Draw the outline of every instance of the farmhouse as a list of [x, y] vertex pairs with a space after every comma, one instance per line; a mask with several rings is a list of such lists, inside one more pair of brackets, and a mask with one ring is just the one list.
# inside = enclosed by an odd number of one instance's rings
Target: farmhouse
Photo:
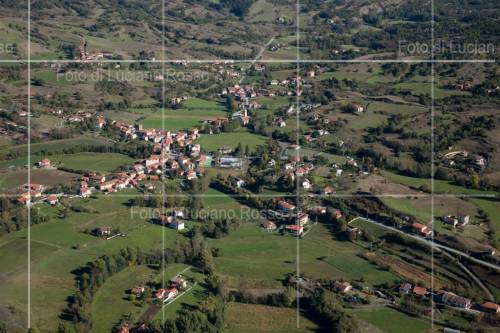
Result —
[[304, 228], [303, 226], [293, 225], [288, 225], [286, 226], [285, 227], [285, 231], [296, 235], [299, 236], [303, 233]]
[[309, 215], [305, 213], [300, 213], [297, 217], [299, 224], [302, 226], [306, 225], [309, 221]]
[[141, 286], [137, 286], [131, 289], [131, 294], [133, 294], [137, 296], [140, 296], [143, 292], [144, 294], [145, 288], [146, 287]]
[[424, 287], [414, 286], [413, 291], [414, 294], [418, 296], [422, 296], [422, 297], [427, 295], [428, 294], [428, 290]]
[[346, 293], [352, 290], [352, 286], [349, 282], [345, 282], [337, 281], [334, 283], [334, 287], [337, 292]]
[[174, 220], [174, 221], [169, 224], [168, 226], [173, 229], [179, 230], [183, 230], [185, 227], [185, 225], [183, 221]]
[[283, 200], [279, 200], [277, 204], [278, 208], [278, 210], [282, 211], [284, 213], [290, 213], [294, 211], [296, 207], [293, 205]]
[[413, 223], [412, 225], [412, 229], [414, 232], [426, 237], [432, 235], [432, 231], [428, 229], [428, 227], [422, 224], [418, 223]]
[[261, 225], [265, 230], [270, 231], [276, 230], [277, 228], [276, 224], [271, 221], [264, 221]]
[[175, 298], [176, 295], [177, 297], [178, 291], [176, 288], [173, 288], [165, 289], [162, 288], [158, 290], [155, 295], [157, 299], [163, 300], [167, 300]]
[[170, 285], [175, 288], [182, 290], [187, 288], [187, 282], [185, 278], [181, 275], [178, 275], [170, 280]]
[[453, 293], [445, 291], [438, 291], [436, 297], [437, 301], [450, 306], [455, 307], [466, 309], [470, 309], [472, 305], [472, 303], [470, 299], [460, 296], [457, 295]]
[[329, 186], [325, 186], [327, 187], [324, 187], [321, 193], [324, 195], [330, 195], [334, 193], [335, 192], [333, 188], [334, 187]]
[[468, 224], [470, 220], [470, 216], [466, 215], [461, 215], [457, 216], [451, 215], [447, 215], [443, 217], [443, 221], [448, 224], [452, 225], [453, 227], [460, 226], [464, 226]]
[[38, 164], [39, 167], [42, 168], [50, 168], [51, 166], [51, 161], [49, 159], [45, 158], [41, 160]]
[[411, 291], [412, 287], [413, 286], [409, 283], [401, 283], [398, 289], [400, 293], [407, 294]]
[[359, 104], [355, 103], [353, 103], [352, 106], [355, 112], [360, 113], [362, 113], [364, 111], [364, 107]]
[[484, 312], [490, 313], [493, 314], [500, 315], [500, 305], [492, 302], [486, 302], [480, 305], [480, 309]]
[[110, 236], [112, 232], [112, 228], [108, 226], [104, 226], [106, 227], [101, 227], [97, 228], [96, 232], [98, 236], [103, 237], [108, 237]]
[[58, 199], [56, 195], [49, 195], [48, 197], [47, 195], [46, 201], [51, 205], [56, 205], [58, 203]]

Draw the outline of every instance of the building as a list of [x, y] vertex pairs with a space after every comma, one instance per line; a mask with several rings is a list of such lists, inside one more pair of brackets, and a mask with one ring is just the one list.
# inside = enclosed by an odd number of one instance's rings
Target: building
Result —
[[168, 225], [171, 229], [181, 230], [185, 229], [185, 225], [183, 221], [175, 220]]
[[38, 164], [39, 167], [42, 168], [50, 168], [51, 166], [51, 161], [49, 159], [45, 158], [41, 160]]
[[303, 232], [304, 228], [303, 226], [293, 225], [288, 225], [286, 226], [285, 227], [285, 231], [286, 231], [293, 234], [297, 236], [300, 236]]
[[101, 227], [97, 228], [97, 235], [101, 237], [108, 237], [110, 236], [112, 232], [112, 228], [108, 226], [104, 226], [106, 227]]
[[493, 314], [500, 315], [500, 305], [495, 303], [490, 302], [486, 302], [480, 305], [480, 307], [481, 311]]
[[401, 283], [399, 286], [398, 290], [400, 293], [407, 294], [412, 290], [412, 285], [409, 283]]
[[283, 200], [279, 200], [277, 204], [279, 210], [284, 213], [290, 213], [294, 211], [296, 207], [293, 205]]
[[418, 296], [426, 296], [428, 294], [428, 290], [424, 287], [414, 286], [413, 291], [414, 294]]
[[181, 275], [178, 275], [170, 280], [170, 285], [175, 288], [180, 289], [182, 290], [187, 288], [187, 282], [185, 278]]
[[470, 299], [460, 296], [457, 295], [453, 293], [445, 291], [438, 291], [436, 298], [438, 302], [440, 302], [449, 306], [454, 307], [465, 309], [470, 309], [472, 305], [472, 303]]
[[305, 213], [299, 213], [297, 217], [299, 224], [302, 226], [306, 225], [309, 221], [309, 215]]
[[130, 292], [135, 295], [138, 296], [142, 295], [143, 292], [144, 294], [145, 288], [146, 287], [141, 286], [137, 286], [133, 288], [132, 288]]
[[337, 281], [334, 283], [334, 287], [337, 292], [346, 293], [352, 290], [352, 286], [349, 282], [345, 282]]
[[58, 202], [58, 197], [55, 195], [50, 195], [48, 196], [47, 196], [46, 200], [49, 204], [54, 205], [56, 205]]
[[277, 228], [276, 224], [274, 222], [270, 221], [266, 220], [268, 221], [264, 221], [261, 225], [265, 230], [270, 231], [276, 230]]
[[176, 288], [172, 287], [174, 288], [164, 289], [162, 288], [157, 291], [155, 295], [157, 299], [164, 300], [164, 301], [172, 299], [176, 297], [178, 293], [178, 292], [177, 288]]
[[335, 192], [333, 188], [334, 187], [328, 186], [327, 186], [323, 188], [322, 193], [324, 195], [330, 195], [334, 193]]
[[412, 230], [416, 233], [421, 235], [425, 237], [432, 235], [432, 231], [426, 226], [420, 223], [413, 223], [412, 226]]

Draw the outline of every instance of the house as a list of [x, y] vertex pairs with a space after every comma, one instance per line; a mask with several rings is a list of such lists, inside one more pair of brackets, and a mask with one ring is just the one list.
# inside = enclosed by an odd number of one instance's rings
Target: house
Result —
[[96, 232], [98, 236], [103, 237], [108, 237], [110, 236], [112, 232], [112, 228], [108, 226], [104, 226], [106, 227], [101, 227], [97, 228]]
[[168, 226], [173, 229], [179, 230], [183, 230], [185, 227], [184, 221], [174, 220]]
[[325, 186], [327, 187], [323, 188], [322, 193], [324, 195], [330, 195], [334, 193], [335, 192], [333, 188], [334, 187], [329, 186]]
[[122, 325], [116, 332], [119, 333], [129, 333], [129, 328], [127, 324]]
[[185, 278], [181, 275], [178, 275], [170, 280], [170, 284], [171, 286], [182, 290], [187, 288], [187, 282]]
[[302, 182], [302, 187], [305, 189], [310, 189], [312, 186], [311, 182], [307, 179], [304, 179]]
[[458, 218], [458, 223], [460, 226], [464, 226], [469, 223], [470, 219], [470, 216], [466, 215], [459, 215]]
[[146, 287], [141, 286], [137, 286], [133, 288], [132, 288], [130, 292], [135, 295], [138, 296], [142, 295], [143, 292], [144, 294], [145, 288]]
[[39, 167], [42, 168], [50, 168], [51, 166], [51, 161], [49, 159], [45, 158], [41, 160], [38, 164]]
[[327, 209], [325, 208], [327, 207], [321, 206], [316, 206], [312, 208], [312, 212], [317, 215], [321, 215], [326, 214]]
[[490, 302], [486, 302], [480, 305], [480, 307], [481, 311], [493, 314], [500, 315], [500, 305], [495, 303]]
[[358, 234], [360, 233], [359, 228], [353, 227], [348, 226], [346, 230], [347, 235], [349, 240], [352, 240], [357, 239]]
[[100, 183], [99, 189], [102, 191], [106, 191], [111, 192], [114, 190], [114, 186], [115, 186], [118, 180], [114, 179], [113, 180], [107, 181], [101, 184]]
[[447, 215], [443, 217], [443, 221], [444, 223], [452, 225], [454, 227], [456, 227], [458, 223], [458, 219], [454, 216], [450, 215]]
[[279, 210], [283, 212], [284, 213], [290, 213], [294, 211], [296, 207], [293, 205], [283, 200], [279, 200], [277, 204]]
[[412, 229], [414, 232], [419, 234], [425, 237], [432, 235], [432, 231], [428, 229], [428, 227], [427, 226], [420, 223], [413, 223], [412, 225]]
[[103, 118], [98, 118], [96, 122], [96, 128], [102, 129], [106, 124], [106, 120]]
[[276, 224], [274, 222], [270, 221], [266, 220], [268, 221], [264, 221], [261, 225], [265, 230], [270, 231], [276, 230], [277, 228]]
[[309, 222], [309, 215], [305, 213], [300, 213], [297, 217], [297, 219], [300, 225], [303, 226]]
[[466, 309], [470, 309], [472, 305], [472, 303], [470, 299], [460, 296], [457, 295], [453, 293], [445, 291], [438, 291], [437, 294], [437, 301], [438, 301], [449, 306]]
[[340, 210], [336, 209], [335, 209], [333, 213], [333, 214], [337, 220], [341, 218], [342, 218], [342, 212]]
[[90, 196], [92, 193], [91, 189], [86, 186], [81, 186], [79, 190], [79, 192], [80, 196], [85, 197]]
[[239, 188], [241, 188], [245, 186], [246, 184], [244, 180], [240, 178], [236, 177], [231, 177], [231, 181], [233, 185]]
[[400, 293], [407, 294], [411, 291], [412, 287], [413, 286], [409, 283], [401, 283], [399, 286], [398, 290]]
[[235, 157], [227, 156], [223, 156], [218, 159], [218, 166], [224, 168], [238, 168], [242, 167], [242, 163], [241, 159]]
[[300, 236], [303, 232], [304, 227], [303, 226], [293, 225], [286, 225], [284, 230], [290, 233], [297, 235], [295, 236]]
[[355, 112], [360, 113], [362, 113], [364, 111], [364, 107], [359, 104], [355, 103], [353, 103], [352, 106]]
[[337, 292], [346, 293], [352, 290], [352, 286], [350, 283], [346, 282], [337, 281], [334, 283], [334, 287]]
[[413, 291], [414, 294], [418, 296], [426, 296], [428, 294], [428, 290], [424, 287], [414, 286]]
[[176, 295], [177, 297], [178, 291], [176, 288], [173, 288], [165, 289], [161, 288], [156, 292], [155, 297], [161, 300], [167, 300], [175, 298]]
[[58, 203], [58, 199], [56, 195], [49, 195], [48, 197], [47, 195], [46, 201], [51, 205], [56, 205]]

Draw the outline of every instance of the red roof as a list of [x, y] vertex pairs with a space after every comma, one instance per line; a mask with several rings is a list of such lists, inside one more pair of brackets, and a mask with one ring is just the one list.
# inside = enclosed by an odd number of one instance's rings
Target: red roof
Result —
[[287, 224], [286, 229], [297, 231], [299, 231], [303, 229], [303, 227], [298, 225], [288, 225]]
[[421, 287], [415, 286], [413, 290], [414, 293], [418, 295], [421, 295], [422, 296], [427, 294], [427, 289], [425, 287]]
[[481, 307], [489, 309], [495, 311], [499, 311], [500, 307], [500, 305], [492, 302], [486, 302], [482, 304]]
[[55, 195], [50, 195], [47, 197], [47, 201], [55, 201], [57, 200], [57, 196]]

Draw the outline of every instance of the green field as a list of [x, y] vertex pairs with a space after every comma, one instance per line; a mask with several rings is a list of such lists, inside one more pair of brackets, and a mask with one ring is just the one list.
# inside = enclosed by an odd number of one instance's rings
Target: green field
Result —
[[191, 128], [200, 125], [203, 120], [226, 117], [229, 116], [224, 105], [214, 101], [209, 101], [196, 98], [192, 98], [185, 101], [180, 109], [150, 110], [140, 122], [147, 128], [154, 128], [175, 131]]
[[104, 173], [108, 173], [115, 170], [119, 166], [134, 164], [135, 160], [125, 155], [117, 153], [101, 153], [86, 152], [82, 153], [61, 155], [48, 156], [52, 162], [65, 168], [76, 170], [86, 170]]
[[226, 305], [225, 316], [225, 327], [222, 333], [254, 333], [258, 332], [273, 333], [282, 333], [317, 332], [319, 327], [313, 322], [301, 315], [299, 319], [300, 328], [297, 328], [297, 314], [296, 309], [292, 308], [274, 307], [264, 305], [248, 304], [230, 302]]
[[[77, 180], [77, 175], [72, 173], [56, 170], [48, 170], [44, 169], [42, 170], [31, 170], [31, 182], [48, 186], [53, 186], [59, 184], [64, 184], [69, 185]], [[0, 173], [0, 189], [12, 189], [24, 184], [28, 184], [28, 170], [2, 170]]]
[[96, 293], [93, 300], [90, 311], [92, 318], [93, 326], [91, 332], [111, 332], [113, 327], [118, 323], [124, 314], [131, 314], [133, 319], [138, 319], [141, 313], [146, 310], [147, 305], [142, 307], [134, 305], [133, 302], [127, 299], [128, 296], [127, 291], [136, 286], [144, 286], [146, 282], [151, 281], [158, 275], [157, 271], [146, 266], [131, 266], [114, 275], [105, 282]]
[[263, 231], [257, 224], [253, 225], [249, 224], [241, 227], [222, 240], [211, 240], [211, 245], [220, 248], [221, 256], [214, 259], [216, 269], [225, 277], [229, 284], [235, 286], [243, 284], [256, 288], [277, 287], [281, 285], [280, 281], [288, 273], [296, 272], [297, 248], [299, 246], [300, 269], [301, 273], [307, 276], [318, 278], [350, 280], [364, 278], [367, 284], [376, 284], [397, 279], [392, 273], [381, 270], [358, 256], [364, 250], [352, 243], [333, 240], [327, 229], [321, 224], [314, 225], [309, 233], [298, 242], [296, 238]]
[[257, 146], [265, 144], [267, 139], [266, 137], [243, 131], [236, 132], [228, 132], [219, 134], [209, 135], [202, 135], [197, 141], [205, 151], [216, 151], [219, 147], [227, 146], [233, 149], [235, 149], [240, 143], [243, 148], [248, 145], [250, 151], [254, 151]]
[[[145, 286], [147, 282], [155, 282], [161, 284], [162, 276], [157, 270], [146, 266], [133, 266], [127, 268], [108, 279], [105, 283], [98, 291], [95, 296], [91, 306], [91, 313], [93, 321], [93, 326], [91, 332], [111, 332], [114, 325], [121, 319], [124, 314], [131, 314], [133, 319], [136, 320], [146, 311], [150, 304], [136, 305], [131, 301], [127, 299], [129, 290], [136, 286]], [[187, 305], [195, 305], [202, 299], [205, 292], [202, 286], [203, 275], [192, 270], [188, 270], [182, 273], [188, 279], [196, 282], [196, 286], [175, 300], [174, 302], [164, 306], [156, 315], [156, 319], [169, 318], [174, 317], [177, 310]], [[168, 264], [164, 271], [165, 283], [180, 272], [190, 267], [186, 265], [173, 263], [175, 264]]]
[[[72, 271], [105, 254], [113, 254], [126, 247], [140, 247], [145, 251], [162, 246], [164, 234], [166, 246], [173, 246], [174, 241], [179, 238], [178, 232], [171, 229], [163, 229], [157, 225], [152, 224], [136, 211], [133, 211], [125, 205], [129, 198], [121, 195], [107, 195], [94, 199], [75, 199], [75, 204], [91, 209], [95, 212], [83, 213], [69, 212], [64, 220], [54, 217], [52, 221], [31, 227], [32, 251], [31, 273], [32, 315], [33, 323], [43, 332], [53, 332], [58, 325], [60, 312], [65, 308], [67, 297], [73, 294], [76, 287]], [[0, 278], [0, 292], [5, 306], [12, 306], [18, 310], [20, 323], [25, 317], [22, 313], [26, 307], [26, 252], [19, 251], [26, 243], [26, 230], [22, 230], [0, 237], [0, 258], [8, 261], [8, 268]], [[128, 237], [118, 237], [107, 241], [83, 232], [100, 226], [118, 227]], [[52, 216], [56, 215], [57, 208], [41, 207]], [[133, 191], [123, 191], [119, 194], [138, 195]]]
[[[499, 193], [490, 191], [484, 191], [462, 187], [462, 186], [455, 185], [449, 181], [434, 179], [434, 185], [435, 193], [454, 194], [488, 194], [495, 195]], [[414, 188], [418, 188], [424, 185], [430, 192], [431, 188], [431, 179], [411, 177], [398, 174], [394, 172], [386, 170], [381, 170], [380, 172], [382, 176], [383, 176], [394, 182], [398, 183]]]
[[[41, 154], [41, 155], [49, 153], [56, 154], [60, 154], [64, 152], [78, 147], [93, 146], [111, 146], [111, 143], [105, 139], [83, 136], [77, 138], [57, 140], [35, 143], [31, 143], [30, 148], [32, 154]], [[0, 158], [4, 158], [9, 155], [13, 155], [19, 157], [23, 157], [27, 155], [28, 145], [19, 145], [6, 149], [0, 150]]]
[[[54, 166], [68, 168], [74, 170], [84, 170], [108, 173], [116, 169], [117, 167], [128, 164], [132, 164], [136, 161], [125, 155], [117, 153], [105, 153], [83, 152], [82, 153], [58, 155], [50, 155], [45, 157], [49, 158]], [[15, 159], [2, 161], [0, 163], [0, 168], [22, 167], [27, 165], [28, 161], [27, 156]], [[31, 158], [31, 164], [34, 165], [40, 161], [43, 157], [34, 155]]]
[[404, 328], [404, 332], [409, 333], [421, 333], [428, 332], [431, 327], [430, 322], [425, 320], [410, 316], [396, 310], [389, 308], [378, 308], [374, 309], [364, 309], [352, 310], [355, 316], [364, 321], [372, 325], [386, 333], [400, 333], [402, 328]]

